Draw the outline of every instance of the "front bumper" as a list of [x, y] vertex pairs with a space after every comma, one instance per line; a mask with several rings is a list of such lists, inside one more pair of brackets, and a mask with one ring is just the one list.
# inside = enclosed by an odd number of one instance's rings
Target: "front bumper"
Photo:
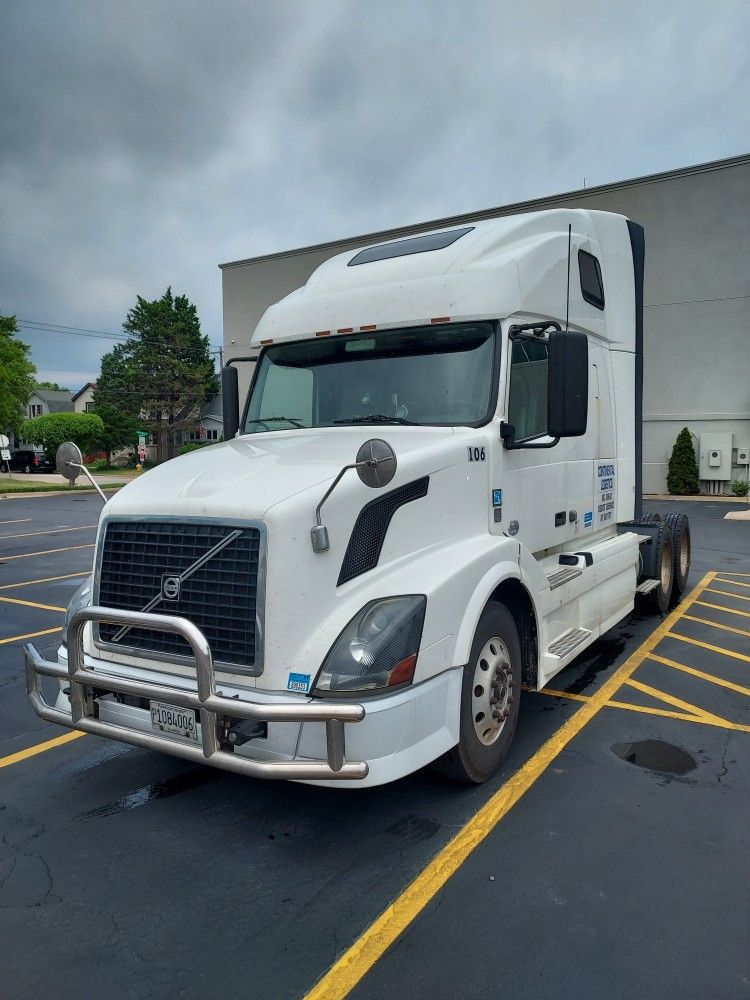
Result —
[[[47, 721], [234, 772], [262, 778], [314, 781], [345, 781], [366, 779], [369, 770], [367, 762], [345, 762], [345, 723], [358, 723], [366, 716], [363, 705], [325, 702], [290, 704], [258, 704], [217, 694], [212, 654], [205, 636], [192, 622], [180, 617], [90, 606], [75, 613], [68, 626], [68, 667], [43, 658], [31, 643], [24, 646], [27, 693], [36, 713]], [[197, 692], [141, 680], [113, 676], [85, 668], [82, 638], [83, 628], [89, 620], [178, 633], [190, 644], [195, 658], [197, 674]], [[269, 722], [298, 722], [313, 721], [325, 723], [327, 761], [277, 761], [255, 760], [220, 749], [217, 733], [218, 716]], [[96, 717], [94, 689], [160, 701], [199, 712], [202, 746], [192, 745], [167, 733], [150, 733]], [[45, 700], [42, 690], [43, 675], [69, 682], [71, 713], [53, 706]]]

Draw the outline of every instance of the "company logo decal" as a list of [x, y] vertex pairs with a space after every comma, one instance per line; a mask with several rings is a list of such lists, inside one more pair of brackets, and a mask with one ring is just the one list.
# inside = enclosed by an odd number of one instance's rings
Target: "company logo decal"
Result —
[[180, 596], [181, 586], [181, 581], [179, 576], [175, 575], [164, 574], [162, 577], [161, 593], [163, 598], [169, 600], [178, 600]]

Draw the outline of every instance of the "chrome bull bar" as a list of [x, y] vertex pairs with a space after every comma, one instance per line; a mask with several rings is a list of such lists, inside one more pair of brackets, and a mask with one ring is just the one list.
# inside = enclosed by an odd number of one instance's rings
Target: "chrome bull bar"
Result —
[[[309, 780], [339, 780], [364, 779], [368, 773], [367, 762], [345, 762], [345, 724], [361, 721], [366, 714], [363, 705], [319, 702], [292, 704], [261, 704], [225, 697], [217, 692], [211, 648], [201, 630], [186, 618], [93, 606], [79, 610], [67, 625], [68, 668], [56, 662], [44, 659], [32, 643], [24, 646], [27, 694], [35, 711], [42, 719], [65, 726], [235, 772], [261, 778]], [[88, 621], [176, 633], [188, 642], [195, 658], [197, 674], [197, 692], [180, 690], [169, 686], [103, 674], [85, 667], [83, 651], [83, 629]], [[217, 733], [218, 715], [268, 722], [323, 721], [326, 727], [327, 762], [303, 761], [258, 761], [220, 749]], [[169, 737], [139, 731], [94, 717], [93, 688], [156, 700], [199, 712], [202, 747], [190, 745]], [[43, 676], [66, 680], [70, 683], [71, 714], [51, 706], [44, 698], [41, 685]]]

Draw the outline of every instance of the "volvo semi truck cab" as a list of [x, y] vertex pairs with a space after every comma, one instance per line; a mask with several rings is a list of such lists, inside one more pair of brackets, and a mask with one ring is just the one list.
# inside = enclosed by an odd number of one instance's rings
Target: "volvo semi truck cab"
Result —
[[[499, 769], [515, 732], [522, 688], [540, 689], [639, 602], [662, 614], [685, 590], [690, 562], [689, 524], [683, 516], [642, 516], [640, 479], [644, 235], [641, 227], [620, 215], [582, 210], [555, 210], [483, 221], [365, 247], [330, 258], [299, 289], [266, 310], [246, 349], [223, 370], [225, 441], [162, 464], [131, 483], [106, 503], [100, 520], [92, 575], [70, 601], [57, 660], [45, 660], [31, 644], [25, 647], [28, 696], [42, 719], [248, 775], [355, 787], [385, 783], [430, 764], [465, 782], [482, 782]], [[240, 407], [237, 368], [255, 362], [249, 393]]]

